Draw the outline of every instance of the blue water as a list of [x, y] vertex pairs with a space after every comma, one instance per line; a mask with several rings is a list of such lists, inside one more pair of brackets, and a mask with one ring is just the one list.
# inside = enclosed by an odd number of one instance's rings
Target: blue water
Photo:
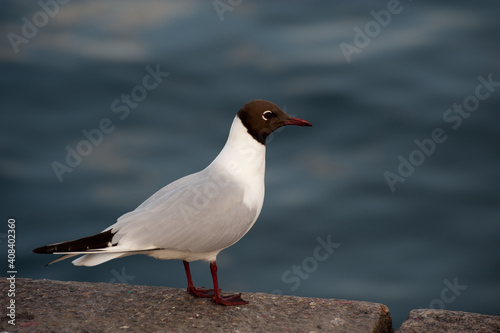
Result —
[[[428, 307], [500, 315], [500, 145], [499, 1], [403, 1], [396, 7], [392, 1], [321, 2], [245, 1], [220, 14], [211, 1], [72, 1], [53, 9], [50, 17], [36, 2], [16, 0], [5, 2], [0, 15], [0, 109], [2, 113], [0, 140], [3, 227], [0, 236], [6, 259], [7, 218], [16, 218], [18, 277], [144, 284], [185, 288], [185, 278], [181, 263], [138, 256], [120, 259], [93, 268], [77, 267], [65, 262], [42, 268], [52, 257], [32, 254], [34, 247], [98, 233], [170, 181], [206, 167], [222, 148], [235, 113], [245, 102], [257, 98], [272, 100], [291, 114], [312, 121], [314, 128], [286, 128], [272, 136], [268, 143], [265, 205], [257, 224], [239, 243], [219, 254], [219, 275], [223, 289], [245, 292], [266, 292], [378, 302], [388, 305], [397, 328], [411, 309]], [[192, 266], [196, 284], [211, 285], [207, 263], [198, 263]], [[67, 165], [68, 147], [85, 153], [80, 162], [73, 156], [73, 168]], [[166, 74], [144, 84], [148, 69]], [[85, 145], [84, 130], [95, 134], [97, 144]], [[340, 45], [354, 46], [359, 45], [347, 60]], [[71, 169], [57, 176], [53, 166], [55, 161]], [[35, 20], [39, 26], [36, 33], [25, 25]], [[318, 247], [321, 241], [333, 243], [328, 251]], [[122, 94], [132, 96], [128, 103], [122, 100]], [[374, 10], [382, 23], [375, 23]], [[453, 107], [465, 103], [460, 112]], [[389, 171], [393, 186], [386, 180]]]

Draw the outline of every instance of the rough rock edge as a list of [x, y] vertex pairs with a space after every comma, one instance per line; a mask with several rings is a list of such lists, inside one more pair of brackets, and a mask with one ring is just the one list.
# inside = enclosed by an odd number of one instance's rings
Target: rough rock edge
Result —
[[401, 328], [396, 331], [396, 333], [418, 333], [422, 332], [437, 333], [445, 332], [464, 333], [500, 333], [500, 317], [466, 312], [442, 310], [424, 309], [419, 309], [411, 311], [406, 321], [402, 324]]
[[[208, 331], [213, 332], [325, 332], [329, 331], [342, 332], [368, 332], [381, 333], [392, 332], [392, 321], [388, 309], [385, 305], [367, 302], [274, 295], [259, 293], [244, 293], [243, 298], [249, 301], [249, 305], [238, 307], [227, 307], [215, 305], [208, 299], [198, 299], [188, 294], [185, 290], [162, 287], [78, 282], [67, 282], [18, 278], [16, 282], [16, 326], [8, 325], [4, 309], [0, 321], [0, 331], [17, 332], [165, 332], [173, 331], [182, 332]], [[0, 282], [0, 294], [6, 295], [10, 284], [4, 277]], [[7, 297], [1, 297], [0, 308], [6, 309]]]
[[[17, 278], [16, 283], [16, 326], [8, 325], [4, 309], [0, 321], [0, 332], [24, 332], [43, 331], [72, 332], [113, 332], [119, 330], [125, 332], [147, 331], [151, 332], [173, 330], [184, 332], [196, 331], [202, 328], [206, 330], [222, 332], [236, 331], [241, 332], [272, 331], [276, 332], [295, 331], [313, 332], [328, 331], [334, 328], [336, 332], [371, 332], [378, 333], [393, 332], [392, 321], [388, 307], [382, 304], [344, 300], [309, 298], [292, 296], [282, 296], [259, 293], [244, 293], [243, 297], [250, 301], [250, 305], [242, 307], [228, 307], [216, 306], [207, 299], [197, 299], [187, 294], [185, 290], [161, 287], [79, 282], [68, 282]], [[463, 332], [500, 333], [500, 317], [487, 315], [454, 311], [421, 309], [411, 311], [408, 318], [395, 333], [438, 332]], [[1, 308], [6, 309], [9, 300], [6, 296], [9, 288], [7, 278], [0, 279]]]

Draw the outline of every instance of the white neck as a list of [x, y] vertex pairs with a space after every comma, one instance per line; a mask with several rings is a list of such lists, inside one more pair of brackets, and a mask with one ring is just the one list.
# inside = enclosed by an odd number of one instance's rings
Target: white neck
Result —
[[239, 184], [245, 189], [244, 201], [247, 205], [257, 208], [259, 212], [263, 202], [264, 194], [265, 160], [265, 146], [253, 138], [241, 121], [237, 115], [232, 124], [227, 142], [222, 150], [212, 163], [205, 170], [209, 172], [213, 171], [223, 174], [234, 182]]
[[265, 145], [261, 144], [250, 135], [237, 115], [232, 124], [227, 142], [222, 150], [209, 167], [216, 167], [225, 169], [227, 173], [239, 179], [250, 178], [257, 175], [263, 177], [265, 168]]

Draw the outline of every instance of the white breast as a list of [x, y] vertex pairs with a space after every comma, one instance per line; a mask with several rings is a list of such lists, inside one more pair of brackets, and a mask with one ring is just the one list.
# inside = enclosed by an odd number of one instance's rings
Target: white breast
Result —
[[[219, 252], [235, 243], [244, 236], [256, 221], [262, 208], [264, 197], [265, 147], [251, 136], [237, 116], [233, 122], [227, 142], [221, 152], [209, 166], [200, 172], [182, 178], [162, 188], [133, 211], [121, 216], [115, 224], [108, 228], [114, 232], [113, 243], [118, 245], [102, 250], [106, 252], [116, 252], [116, 256], [133, 254], [138, 252], [162, 259], [199, 260], [214, 260]], [[78, 265], [94, 265], [103, 262], [97, 256], [101, 254], [89, 254], [74, 262]], [[98, 263], [93, 261], [94, 257], [98, 259]]]
[[233, 122], [228, 139], [223, 149], [213, 162], [207, 167], [206, 171], [212, 174], [223, 175], [232, 181], [239, 184], [244, 190], [243, 202], [248, 208], [257, 210], [259, 215], [263, 204], [265, 189], [264, 181], [265, 175], [265, 145], [261, 144], [250, 135], [237, 115]]

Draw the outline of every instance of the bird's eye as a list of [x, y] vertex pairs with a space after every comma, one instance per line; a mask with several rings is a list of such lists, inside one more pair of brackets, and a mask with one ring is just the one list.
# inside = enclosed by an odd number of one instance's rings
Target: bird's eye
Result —
[[262, 116], [262, 117], [264, 120], [268, 120], [274, 116], [273, 112], [268, 110], [264, 112]]

